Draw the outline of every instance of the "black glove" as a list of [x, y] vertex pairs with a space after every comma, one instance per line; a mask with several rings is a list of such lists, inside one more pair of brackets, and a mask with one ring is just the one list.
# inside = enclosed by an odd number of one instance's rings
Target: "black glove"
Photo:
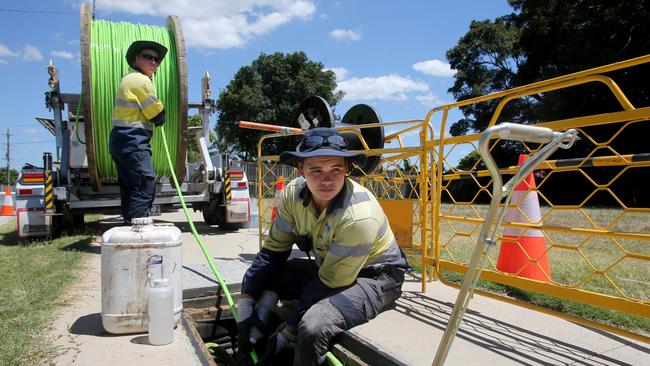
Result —
[[312, 237], [302, 235], [300, 236], [295, 237], [295, 242], [299, 249], [300, 250], [304, 252], [308, 253], [312, 250], [313, 246], [313, 242], [311, 238]]
[[259, 361], [256, 365], [269, 365], [273, 360], [278, 353], [283, 349], [291, 342], [292, 343], [296, 341], [297, 335], [293, 333], [287, 328], [286, 324], [283, 324], [276, 333], [273, 334], [269, 339], [265, 350]]
[[263, 329], [263, 324], [259, 320], [255, 311], [255, 300], [251, 297], [241, 297], [238, 302], [238, 317], [237, 321], [239, 353], [242, 354], [247, 354], [254, 348], [250, 341], [251, 335], [251, 328], [254, 326]]
[[150, 120], [154, 125], [158, 127], [162, 126], [165, 122], [165, 110], [162, 110], [161, 112]]

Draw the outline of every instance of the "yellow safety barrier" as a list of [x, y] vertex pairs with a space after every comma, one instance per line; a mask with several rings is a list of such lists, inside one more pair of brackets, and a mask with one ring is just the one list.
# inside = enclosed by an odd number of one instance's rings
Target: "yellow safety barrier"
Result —
[[[513, 101], [542, 93], [550, 93], [587, 84], [605, 86], [619, 106], [617, 110], [598, 114], [540, 122], [535, 125], [561, 132], [571, 129], [577, 130], [581, 146], [576, 152], [555, 153], [547, 160], [538, 165], [535, 175], [541, 215], [540, 219], [511, 222], [506, 218], [502, 223], [503, 229], [518, 228], [522, 238], [529, 231], [541, 232], [546, 242], [545, 256], [550, 262], [548, 281], [535, 280], [497, 270], [497, 251], [488, 257], [481, 275], [481, 279], [643, 317], [650, 317], [650, 208], [636, 202], [636, 197], [625, 192], [646, 192], [649, 188], [647, 178], [650, 174], [650, 151], [631, 151], [623, 141], [650, 122], [650, 106], [635, 106], [608, 73], [650, 63], [649, 55], [435, 108], [422, 120], [381, 123], [386, 132], [384, 148], [363, 150], [366, 155], [381, 155], [380, 163], [374, 170], [356, 178], [376, 195], [384, 208], [400, 245], [410, 257], [411, 263], [422, 271], [422, 291], [426, 291], [428, 279], [437, 279], [456, 287], [449, 279], [450, 273], [464, 275], [490, 200], [491, 178], [476, 151], [480, 134], [448, 136], [446, 131], [450, 112], [464, 106], [492, 101], [496, 105], [489, 126], [501, 121], [501, 112]], [[264, 155], [265, 145], [300, 133], [279, 133], [263, 136], [258, 146], [258, 191], [261, 240], [269, 225], [276, 180], [280, 174], [290, 180], [298, 175], [295, 170], [279, 172], [278, 157]], [[650, 338], [569, 316], [555, 314], [612, 332], [649, 342]], [[540, 148], [537, 144], [509, 142], [523, 153], [533, 154]], [[516, 172], [517, 166], [498, 166], [504, 180]], [[378, 126], [370, 124], [338, 129], [347, 132]], [[470, 157], [464, 169], [458, 168], [458, 156]], [[519, 302], [508, 297], [480, 292], [510, 302]], [[491, 148], [495, 151], [506, 142], [496, 139]], [[511, 201], [510, 209], [519, 210], [519, 202]], [[530, 258], [530, 266], [541, 266], [534, 258]], [[434, 122], [440, 122], [440, 130], [433, 131]], [[497, 246], [501, 246], [502, 234], [498, 235]], [[559, 195], [564, 184], [568, 193]], [[410, 210], [413, 215], [403, 215]]]

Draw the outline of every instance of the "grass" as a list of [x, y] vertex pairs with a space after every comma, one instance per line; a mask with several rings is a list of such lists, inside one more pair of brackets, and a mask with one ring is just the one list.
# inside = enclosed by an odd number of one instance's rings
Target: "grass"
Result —
[[[545, 233], [553, 282], [560, 285], [620, 297], [626, 297], [640, 301], [650, 301], [650, 265], [638, 257], [650, 255], [650, 247], [647, 241], [624, 239], [615, 239], [608, 237], [546, 230]], [[523, 290], [481, 280], [479, 285], [481, 289], [505, 295], [548, 308], [639, 333], [650, 334], [650, 319], [626, 314], [572, 301]], [[650, 233], [650, 221], [647, 213], [626, 212], [622, 209], [599, 208], [567, 209], [553, 209], [542, 207], [544, 225], [571, 228], [598, 229], [608, 229], [615, 232], [638, 233]], [[481, 226], [475, 223], [441, 220], [440, 240], [441, 244], [441, 260], [468, 263]], [[443, 214], [473, 218], [484, 217], [487, 207], [483, 205], [457, 206], [444, 204], [442, 208]], [[484, 268], [495, 271], [498, 249], [491, 251]], [[464, 275], [447, 271], [442, 274], [445, 279], [460, 284]]]
[[[650, 335], [650, 319], [606, 309], [587, 304], [520, 289], [484, 280], [480, 280], [477, 287], [482, 290], [510, 297], [529, 303], [556, 311], [590, 320], [632, 332], [640, 334]], [[454, 272], [443, 270], [442, 277], [447, 281], [462, 285], [463, 279], [463, 275]]]
[[[74, 232], [65, 232], [59, 239], [19, 243], [16, 233], [15, 220], [0, 228], [0, 365], [34, 365], [57, 351], [45, 336], [46, 328], [51, 324], [57, 301], [68, 285], [74, 280], [86, 247], [94, 237], [94, 233], [87, 229]], [[98, 217], [86, 217], [86, 221], [96, 221]]]

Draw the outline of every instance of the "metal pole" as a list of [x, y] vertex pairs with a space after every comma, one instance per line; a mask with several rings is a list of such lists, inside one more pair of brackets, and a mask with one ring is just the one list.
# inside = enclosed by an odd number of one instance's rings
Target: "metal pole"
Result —
[[7, 132], [7, 147], [6, 154], [7, 166], [6, 170], [7, 178], [7, 186], [11, 185], [10, 184], [10, 175], [9, 171], [10, 167], [10, 131], [8, 127]]

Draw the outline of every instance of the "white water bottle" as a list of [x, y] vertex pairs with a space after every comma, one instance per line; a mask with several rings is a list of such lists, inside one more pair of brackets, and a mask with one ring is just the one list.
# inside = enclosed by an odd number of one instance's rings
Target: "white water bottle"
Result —
[[[264, 325], [268, 325], [270, 318], [272, 312], [279, 298], [279, 296], [274, 292], [269, 290], [265, 290], [262, 294], [255, 307], [255, 310], [259, 319]], [[258, 340], [265, 336], [257, 327], [252, 327], [250, 332], [250, 336], [249, 340], [252, 344], [256, 344]]]
[[152, 345], [166, 345], [173, 341], [174, 322], [173, 301], [173, 289], [169, 284], [169, 279], [153, 279], [148, 290], [149, 332], [149, 343]]

